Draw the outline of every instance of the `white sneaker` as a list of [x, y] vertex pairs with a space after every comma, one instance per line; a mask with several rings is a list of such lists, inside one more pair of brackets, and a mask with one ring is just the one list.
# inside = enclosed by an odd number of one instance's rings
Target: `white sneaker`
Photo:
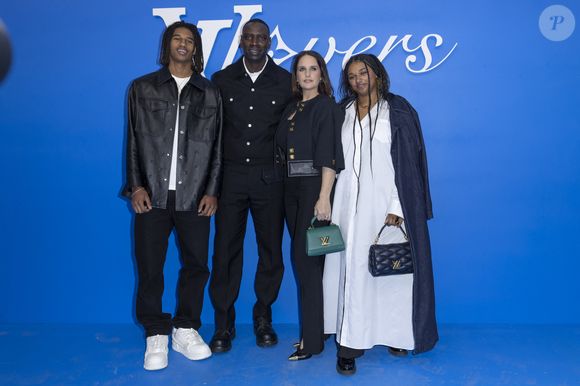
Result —
[[187, 358], [191, 360], [201, 360], [209, 357], [213, 354], [210, 349], [196, 330], [192, 328], [188, 329], [184, 328], [174, 328], [172, 335], [172, 349], [182, 354]]
[[167, 367], [168, 363], [168, 335], [156, 335], [147, 337], [146, 342], [147, 345], [144, 360], [144, 368], [147, 370], [159, 370]]

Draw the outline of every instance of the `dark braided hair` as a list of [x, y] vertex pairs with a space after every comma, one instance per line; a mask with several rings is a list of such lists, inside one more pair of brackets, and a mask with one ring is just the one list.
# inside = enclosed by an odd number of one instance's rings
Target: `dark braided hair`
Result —
[[343, 99], [342, 102], [349, 102], [355, 99], [357, 95], [350, 85], [348, 78], [348, 70], [351, 64], [355, 62], [360, 62], [364, 63], [366, 67], [371, 69], [377, 77], [377, 95], [379, 96], [378, 100], [386, 100], [390, 87], [390, 78], [384, 66], [376, 56], [372, 54], [359, 54], [351, 57], [347, 62], [343, 69], [341, 76], [339, 90]]
[[[358, 102], [359, 96], [352, 88], [349, 81], [349, 67], [355, 62], [359, 62], [363, 63], [367, 72], [368, 98], [369, 103], [367, 113], [369, 118], [370, 154], [370, 165], [371, 175], [373, 174], [372, 155], [372, 142], [376, 129], [379, 113], [383, 103], [386, 101], [390, 85], [390, 80], [386, 70], [380, 61], [375, 55], [369, 54], [358, 54], [350, 58], [347, 62], [341, 74], [341, 79], [339, 89], [343, 97], [342, 104], [347, 107], [354, 103], [355, 107], [355, 117], [353, 121], [353, 128], [352, 132], [353, 138], [353, 142], [355, 146], [353, 154], [353, 166], [356, 154], [356, 137], [355, 135], [357, 122], [361, 130], [361, 146], [364, 133], [362, 130], [361, 118], [359, 115]], [[370, 73], [369, 68], [376, 76], [376, 88], [377, 106], [373, 125], [373, 118], [371, 114], [371, 104]], [[358, 199], [360, 188], [360, 176], [353, 167], [357, 179], [357, 198], [356, 200], [358, 208]], [[359, 157], [359, 172], [362, 166], [362, 157]]]
[[167, 27], [162, 36], [161, 48], [159, 61], [161, 65], [168, 66], [170, 61], [170, 42], [177, 28], [185, 28], [191, 31], [193, 36], [195, 52], [194, 52], [192, 60], [192, 69], [194, 73], [199, 74], [204, 70], [204, 61], [201, 37], [197, 27], [193, 24], [182, 21], [178, 21]]

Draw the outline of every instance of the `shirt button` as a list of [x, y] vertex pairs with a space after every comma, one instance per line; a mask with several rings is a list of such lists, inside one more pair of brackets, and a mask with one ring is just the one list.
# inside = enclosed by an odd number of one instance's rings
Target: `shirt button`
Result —
[[175, 106], [175, 103], [173, 103], [172, 106]]
[[249, 109], [252, 110], [253, 110], [253, 106], [249, 106]]
[[184, 158], [182, 154], [181, 156], [180, 154], [179, 159], [183, 159]]
[[229, 101], [232, 102], [233, 102], [234, 99], [233, 98], [229, 98]]
[[251, 128], [252, 126], [251, 122], [249, 125], [248, 123], [248, 127]]
[[247, 162], [245, 163], [247, 163], [251, 162], [250, 161], [249, 157], [248, 159], [247, 157], [245, 161]]
[[247, 141], [246, 144], [248, 146], [250, 146], [251, 142], [250, 144], [250, 141]]
[[167, 181], [167, 178], [162, 179], [165, 181]]
[[168, 157], [170, 157], [170, 154], [168, 153], [165, 155]]
[[178, 184], [182, 184], [182, 181], [178, 181]]
[[184, 131], [180, 131], [180, 134], [184, 134]]
[[274, 100], [273, 99], [272, 104], [276, 104], [276, 101]]
[[253, 88], [251, 88], [251, 92], [254, 92], [256, 90]]
[[180, 108], [183, 110], [185, 107], [183, 104]]

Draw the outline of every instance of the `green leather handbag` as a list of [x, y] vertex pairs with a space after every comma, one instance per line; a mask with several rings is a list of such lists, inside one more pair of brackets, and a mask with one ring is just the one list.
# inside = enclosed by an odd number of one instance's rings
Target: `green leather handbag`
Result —
[[306, 252], [308, 256], [317, 256], [335, 252], [344, 251], [345, 246], [339, 227], [335, 224], [330, 223], [330, 225], [318, 227], [314, 227], [314, 223], [316, 219], [315, 215], [311, 221], [311, 226], [306, 231]]

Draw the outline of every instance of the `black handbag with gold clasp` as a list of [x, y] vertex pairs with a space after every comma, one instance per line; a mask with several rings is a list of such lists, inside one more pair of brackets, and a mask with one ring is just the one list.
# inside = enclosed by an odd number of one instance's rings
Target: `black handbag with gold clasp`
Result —
[[385, 223], [378, 234], [374, 243], [370, 247], [368, 260], [369, 271], [373, 277], [407, 274], [413, 273], [413, 264], [410, 243], [406, 233], [401, 226], [398, 226], [407, 241], [402, 243], [384, 244], [378, 244], [380, 236], [387, 225]]
[[344, 250], [345, 246], [339, 227], [335, 224], [330, 223], [328, 226], [314, 227], [314, 223], [316, 219], [315, 215], [311, 221], [311, 226], [306, 231], [306, 252], [308, 256], [314, 256], [323, 255]]

